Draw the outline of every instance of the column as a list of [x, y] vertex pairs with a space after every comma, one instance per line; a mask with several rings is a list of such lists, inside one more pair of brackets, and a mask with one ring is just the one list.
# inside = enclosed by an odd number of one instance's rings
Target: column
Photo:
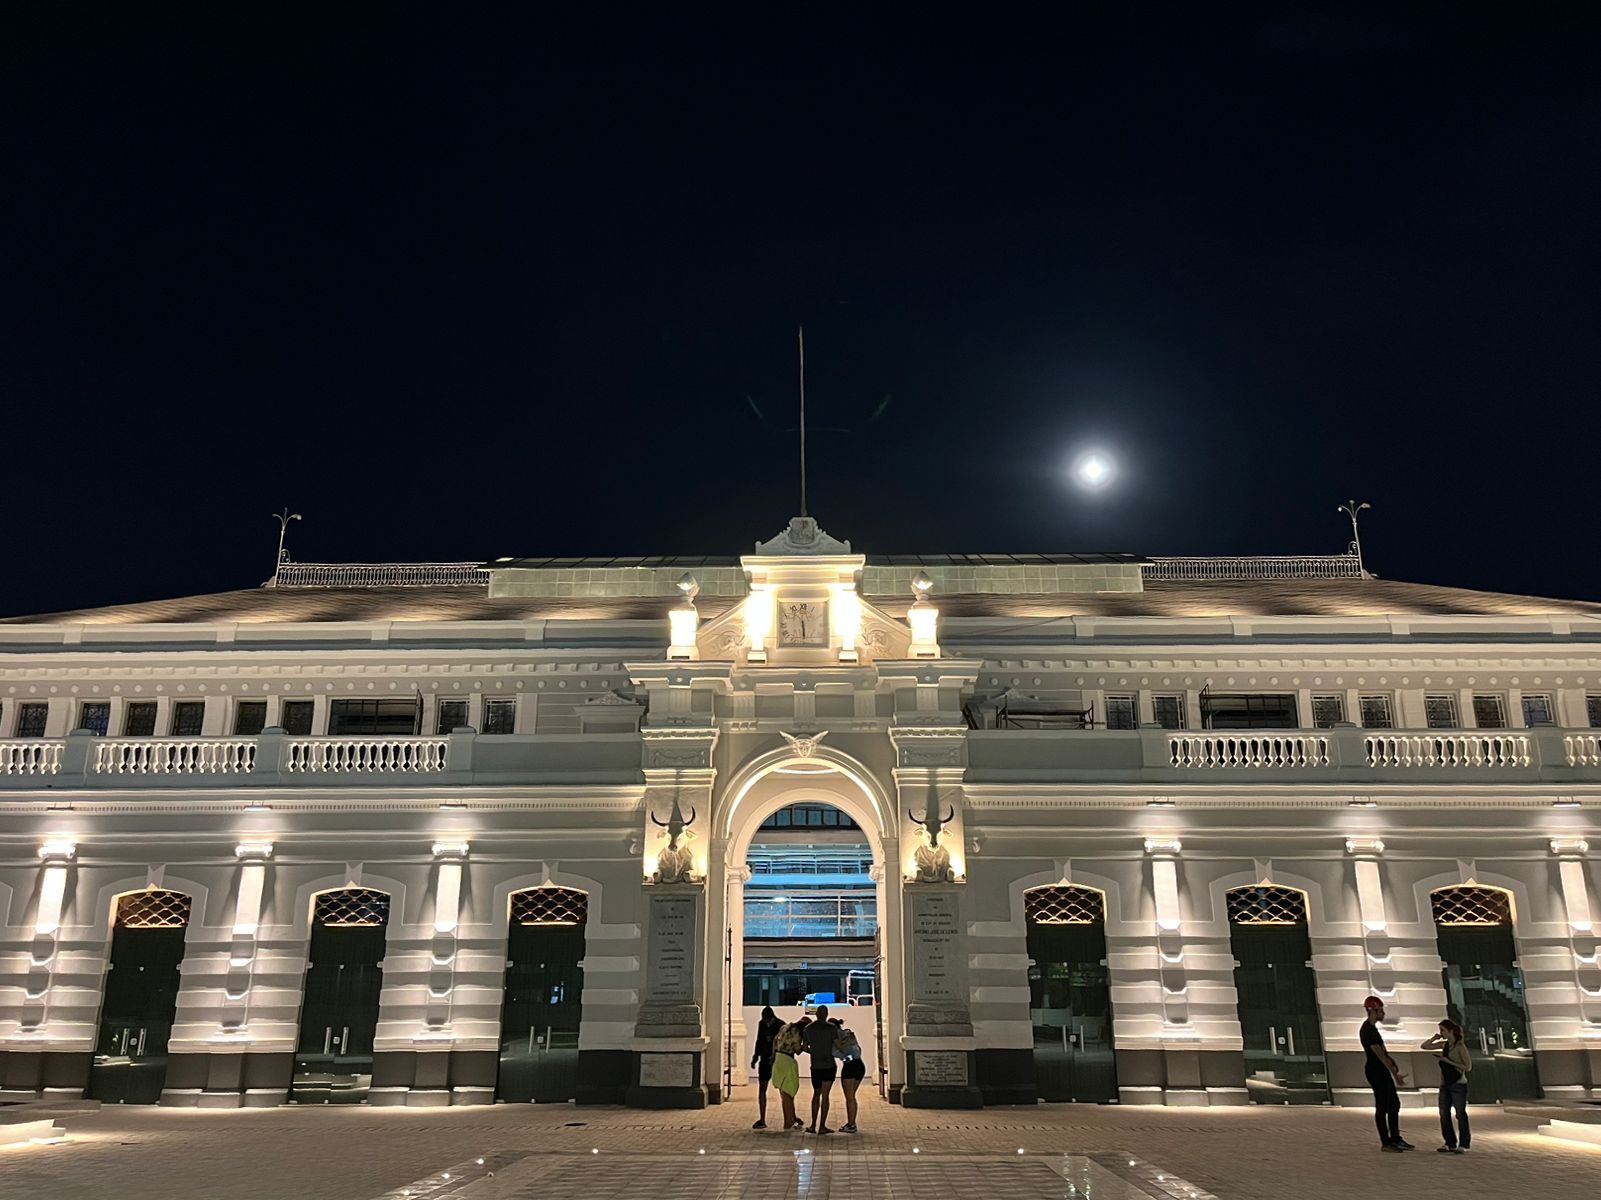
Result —
[[731, 1003], [730, 1029], [724, 1034], [724, 1041], [732, 1043], [731, 1076], [733, 1087], [738, 1088], [750, 1084], [750, 1032], [744, 1016], [744, 885], [752, 877], [747, 863], [726, 862], [725, 867], [726, 890], [725, 907], [729, 957], [727, 981], [730, 994], [725, 999], [725, 1004]]
[[1589, 845], [1582, 837], [1551, 838], [1550, 851], [1557, 861], [1559, 885], [1563, 902], [1575, 989], [1574, 1035], [1570, 1048], [1545, 1050], [1536, 1042], [1542, 1087], [1546, 1092], [1578, 1097], [1593, 1096], [1601, 1085], [1601, 942], [1597, 933], [1587, 874]]

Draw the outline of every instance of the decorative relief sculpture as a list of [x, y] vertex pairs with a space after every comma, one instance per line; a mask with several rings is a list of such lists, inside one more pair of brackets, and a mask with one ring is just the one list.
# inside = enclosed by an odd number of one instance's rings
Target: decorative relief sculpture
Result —
[[807, 759], [814, 756], [820, 743], [826, 738], [828, 731], [824, 730], [808, 736], [802, 736], [780, 731], [782, 736], [799, 758]]
[[918, 846], [914, 855], [915, 867], [914, 883], [943, 883], [954, 882], [955, 876], [948, 849], [941, 844], [945, 826], [954, 820], [954, 806], [942, 818], [938, 813], [937, 801], [931, 793], [922, 819], [908, 811], [909, 818], [923, 828], [928, 838], [927, 844]]
[[[663, 822], [650, 813], [651, 822], [667, 831], [668, 841], [658, 855], [657, 868], [651, 878], [652, 883], [664, 884], [693, 882], [693, 853], [688, 844], [687, 828], [696, 818], [696, 811], [692, 805], [687, 821], [684, 817], [676, 795], [669, 819]], [[680, 838], [684, 838], [684, 844], [680, 845]]]

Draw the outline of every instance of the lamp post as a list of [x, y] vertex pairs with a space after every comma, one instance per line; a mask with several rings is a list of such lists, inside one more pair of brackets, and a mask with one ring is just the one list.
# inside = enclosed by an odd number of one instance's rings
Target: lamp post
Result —
[[274, 571], [269, 582], [270, 586], [277, 586], [280, 568], [286, 557], [285, 541], [288, 523], [295, 520], [303, 520], [301, 514], [288, 512], [287, 505], [282, 512], [273, 515], [280, 525], [280, 533]]
[[1341, 505], [1337, 506], [1337, 511], [1347, 513], [1351, 523], [1353, 536], [1352, 545], [1358, 560], [1359, 571], [1364, 579], [1368, 577], [1363, 560], [1358, 521], [1358, 513], [1372, 507], [1366, 502], [1359, 503], [1352, 499]]

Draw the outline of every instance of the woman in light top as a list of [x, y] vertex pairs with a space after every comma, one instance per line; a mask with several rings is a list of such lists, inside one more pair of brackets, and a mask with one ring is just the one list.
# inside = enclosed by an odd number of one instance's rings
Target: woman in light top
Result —
[[[1435, 1051], [1441, 1074], [1438, 1103], [1443, 1143], [1438, 1153], [1464, 1153], [1470, 1149], [1471, 1134], [1467, 1111], [1468, 1089], [1467, 1077], [1473, 1063], [1465, 1042], [1463, 1028], [1450, 1018], [1439, 1022], [1437, 1034], [1421, 1044], [1421, 1049]], [[1452, 1123], [1453, 1108], [1456, 1116], [1456, 1129]]]
[[803, 1017], [800, 1021], [783, 1027], [774, 1037], [773, 1046], [774, 1051], [771, 1078], [780, 1095], [785, 1130], [790, 1131], [805, 1127], [796, 1114], [795, 1099], [799, 1089], [800, 1077], [796, 1057], [805, 1047], [804, 1032], [811, 1022]]
[[841, 1060], [839, 1077], [846, 1108], [847, 1121], [841, 1128], [841, 1133], [858, 1134], [857, 1121], [858, 1107], [857, 1090], [865, 1076], [865, 1064], [862, 1058], [862, 1050], [855, 1034], [837, 1018], [832, 1021], [837, 1030], [834, 1046], [834, 1055]]

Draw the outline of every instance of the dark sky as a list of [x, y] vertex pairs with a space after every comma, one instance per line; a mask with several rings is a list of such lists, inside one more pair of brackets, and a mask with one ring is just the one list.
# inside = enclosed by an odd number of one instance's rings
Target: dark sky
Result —
[[[813, 513], [860, 551], [1336, 552], [1349, 535], [1335, 504], [1351, 495], [1373, 503], [1364, 537], [1371, 567], [1392, 578], [1601, 598], [1594, 463], [1601, 362], [1601, 8], [1585, 4], [1382, 6], [1059, 5], [1052, 19], [993, 6], [875, 8], [663, 7], [652, 25], [633, 6], [339, 5], [59, 5], [10, 5], [0, 25], [3, 466], [0, 611], [14, 613], [250, 586], [269, 574], [281, 504], [304, 513], [290, 544], [299, 560], [468, 559], [543, 553], [739, 553], [794, 512], [794, 330], [807, 326]], [[1065, 463], [1092, 444], [1117, 456], [1118, 484], [1089, 498], [1066, 482]]]

